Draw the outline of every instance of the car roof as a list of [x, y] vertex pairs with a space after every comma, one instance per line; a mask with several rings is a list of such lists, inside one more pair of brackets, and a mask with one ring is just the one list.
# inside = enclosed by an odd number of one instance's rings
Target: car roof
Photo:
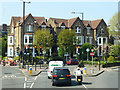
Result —
[[56, 67], [53, 69], [69, 69], [66, 67]]

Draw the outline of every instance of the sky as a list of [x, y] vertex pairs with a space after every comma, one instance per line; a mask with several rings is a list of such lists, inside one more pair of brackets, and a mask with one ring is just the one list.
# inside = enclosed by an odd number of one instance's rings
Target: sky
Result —
[[[53, 0], [49, 1], [45, 0], [44, 1], [36, 0], [35, 1], [31, 0], [31, 3], [29, 4], [26, 3], [26, 15], [30, 13], [34, 16], [36, 16], [43, 17], [43, 16], [47, 19], [49, 19], [51, 17], [56, 18], [60, 18], [67, 19], [76, 17], [80, 16], [78, 17], [82, 18], [81, 15], [82, 14], [74, 14], [70, 13], [73, 11], [78, 12], [83, 12], [84, 14], [84, 20], [94, 20], [103, 18], [107, 24], [114, 14], [118, 12], [118, 1], [116, 0], [117, 1], [110, 0], [110, 2], [103, 0], [102, 1], [98, 0], [96, 3], [94, 0], [90, 1], [84, 0], [86, 1], [69, 0], [69, 3], [68, 0], [65, 3], [65, 0], [57, 1]], [[10, 2], [4, 0], [4, 2], [1, 1], [0, 4], [0, 25], [3, 24], [10, 24], [11, 18], [13, 16], [22, 16], [23, 5], [22, 1], [14, 1], [14, 0]]]

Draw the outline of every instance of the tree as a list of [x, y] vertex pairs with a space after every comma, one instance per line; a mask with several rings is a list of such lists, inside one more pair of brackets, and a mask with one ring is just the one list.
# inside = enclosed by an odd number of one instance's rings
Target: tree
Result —
[[119, 50], [120, 46], [118, 45], [113, 45], [110, 49], [109, 55], [111, 56], [111, 55], [115, 57], [118, 57], [119, 55], [120, 50], [119, 52]]
[[36, 49], [40, 50], [40, 45], [42, 48], [42, 50], [46, 51], [47, 47], [51, 48], [53, 45], [53, 35], [49, 33], [51, 32], [48, 30], [37, 30], [34, 35], [34, 39], [35, 37], [33, 44], [34, 42], [34, 46], [35, 44], [38, 48]]
[[[61, 31], [58, 36], [58, 43], [60, 50], [59, 51], [59, 55], [60, 55], [64, 56], [62, 54], [63, 52], [66, 53], [68, 52], [68, 54], [71, 54], [71, 58], [74, 52], [76, 47], [75, 47], [74, 43], [76, 38], [75, 35], [75, 31], [67, 29], [65, 29]], [[62, 51], [61, 52], [61, 50], [62, 50]]]
[[[93, 47], [90, 43], [86, 43], [84, 44], [83, 45], [81, 51], [80, 57], [83, 57], [84, 60], [87, 60], [87, 53], [86, 49], [89, 48], [91, 50]], [[90, 56], [90, 51], [89, 52], [89, 58]], [[83, 51], [83, 56], [82, 53], [82, 49]]]
[[114, 36], [116, 39], [120, 38], [120, 30], [119, 32], [120, 28], [120, 17], [119, 19], [120, 15], [120, 12], [119, 12], [115, 14], [114, 15], [110, 20], [109, 22], [110, 26], [110, 32], [109, 30], [110, 35]]
[[2, 58], [6, 56], [5, 54], [7, 51], [7, 36], [3, 37], [1, 35], [0, 39], [1, 37], [0, 42], [2, 41], [2, 51], [0, 50], [2, 53]]

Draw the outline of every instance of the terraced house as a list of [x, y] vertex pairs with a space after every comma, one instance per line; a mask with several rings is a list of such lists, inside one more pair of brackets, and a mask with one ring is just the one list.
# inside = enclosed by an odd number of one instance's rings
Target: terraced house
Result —
[[[88, 42], [94, 46], [100, 46], [104, 47], [101, 49], [103, 50], [105, 46], [109, 41], [109, 34], [107, 30], [107, 26], [104, 20], [103, 19], [93, 20], [95, 21], [86, 20], [82, 21], [79, 17], [76, 17], [71, 19], [67, 19], [51, 18], [50, 17], [48, 21], [43, 17], [34, 17], [30, 14], [29, 13], [26, 17], [25, 15], [25, 23], [24, 40], [24, 44], [25, 46], [29, 45], [32, 46], [33, 37], [35, 31], [41, 28], [45, 28], [49, 30], [52, 30], [50, 29], [51, 27], [54, 32], [52, 33], [57, 36], [61, 30], [65, 29], [74, 30], [75, 30], [76, 35], [80, 42], [79, 44], [81, 47], [84, 43]], [[17, 52], [17, 51], [18, 46], [21, 51], [22, 47], [22, 32], [23, 18], [21, 17], [12, 17], [11, 20], [10, 29], [10, 33], [8, 37], [8, 55], [9, 57], [13, 57], [15, 56]], [[98, 52], [99, 56], [100, 55], [103, 54]], [[76, 53], [77, 51], [77, 46], [76, 48]], [[30, 48], [32, 51], [32, 47]], [[83, 32], [82, 30], [83, 27]], [[35, 22], [36, 20], [36, 24]]]

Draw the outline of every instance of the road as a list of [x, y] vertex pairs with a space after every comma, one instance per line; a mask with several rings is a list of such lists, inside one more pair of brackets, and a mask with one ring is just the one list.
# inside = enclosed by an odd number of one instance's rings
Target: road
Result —
[[2, 67], [2, 88], [23, 88], [24, 86], [24, 81], [25, 77], [22, 72], [17, 68], [19, 67], [11, 66], [13, 67], [6, 66], [4, 67]]
[[[46, 70], [37, 76], [33, 77], [34, 76], [28, 77], [31, 79], [26, 81], [30, 81], [30, 84], [29, 82], [25, 84], [26, 77], [23, 74], [18, 68], [19, 67], [10, 67], [6, 66], [2, 68], [2, 88], [26, 88], [27, 85], [29, 89], [30, 88], [118, 88], [118, 69], [113, 69], [109, 71], [106, 71], [100, 75], [96, 77], [83, 77], [83, 83], [82, 85], [78, 85], [77, 81], [76, 80], [73, 76], [72, 74], [72, 85], [70, 86], [52, 86], [52, 84], [51, 79], [49, 79], [47, 78], [47, 74]], [[70, 68], [72, 68], [71, 66]]]

